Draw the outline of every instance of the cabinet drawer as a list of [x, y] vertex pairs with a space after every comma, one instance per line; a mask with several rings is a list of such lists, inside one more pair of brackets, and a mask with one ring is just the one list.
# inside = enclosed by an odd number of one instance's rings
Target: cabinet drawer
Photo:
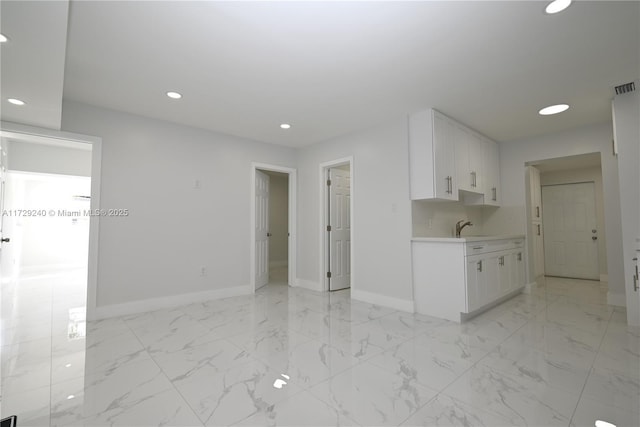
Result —
[[469, 256], [499, 251], [523, 248], [524, 246], [524, 238], [517, 238], [513, 239], [506, 239], [485, 241], [471, 242], [466, 243], [465, 252], [466, 256]]

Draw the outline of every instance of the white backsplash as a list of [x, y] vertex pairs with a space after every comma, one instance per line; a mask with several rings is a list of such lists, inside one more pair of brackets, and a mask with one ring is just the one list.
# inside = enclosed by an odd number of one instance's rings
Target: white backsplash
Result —
[[456, 222], [463, 219], [472, 221], [473, 225], [465, 228], [462, 233], [463, 236], [485, 235], [484, 228], [483, 214], [485, 209], [495, 210], [496, 208], [487, 208], [472, 206], [466, 206], [459, 202], [412, 201], [412, 211], [413, 237], [453, 237], [455, 234], [455, 226]]

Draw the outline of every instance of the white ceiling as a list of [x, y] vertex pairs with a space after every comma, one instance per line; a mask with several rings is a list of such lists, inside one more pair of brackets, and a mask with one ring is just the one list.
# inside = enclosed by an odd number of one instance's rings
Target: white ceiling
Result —
[[[0, 104], [1, 120], [48, 128], [60, 129], [64, 77], [65, 53], [67, 41], [68, 17], [68, 1], [37, 2], [29, 1], [3, 1], [0, 5], [0, 32], [9, 37], [9, 42], [2, 43], [0, 54], [1, 69], [0, 80], [0, 91], [2, 95]], [[7, 102], [7, 98], [16, 98], [26, 102], [26, 106], [16, 106]]]
[[[512, 140], [609, 120], [613, 86], [640, 78], [640, 2], [578, 1], [559, 15], [548, 16], [542, 12], [546, 2], [188, 2], [71, 2], [64, 86], [64, 98], [268, 142], [293, 146], [307, 145], [364, 128], [432, 106], [499, 141]], [[573, 107], [556, 117], [538, 117], [537, 109], [561, 101]], [[50, 35], [25, 19], [21, 24], [42, 40]], [[164, 95], [169, 89], [181, 92], [184, 98], [174, 102]], [[278, 127], [283, 121], [293, 125], [287, 132]], [[5, 70], [3, 61], [2, 90], [5, 99]], [[5, 1], [1, 2], [4, 33]]]

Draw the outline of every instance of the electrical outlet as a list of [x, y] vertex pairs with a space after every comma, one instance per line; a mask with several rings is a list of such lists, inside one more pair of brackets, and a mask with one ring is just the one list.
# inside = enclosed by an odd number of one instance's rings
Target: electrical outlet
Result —
[[200, 274], [200, 276], [204, 277], [205, 275], [206, 277], [207, 272], [205, 267], [201, 267]]
[[201, 189], [201, 183], [200, 179], [196, 179], [194, 182], [194, 189]]

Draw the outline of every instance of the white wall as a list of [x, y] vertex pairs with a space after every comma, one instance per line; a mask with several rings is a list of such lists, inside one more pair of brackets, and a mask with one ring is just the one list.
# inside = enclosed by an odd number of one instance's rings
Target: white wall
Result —
[[18, 141], [10, 141], [8, 147], [9, 152], [8, 161], [8, 170], [56, 174], [91, 177], [91, 154], [90, 144], [82, 144], [89, 149], [78, 149]]
[[322, 281], [319, 269], [320, 222], [320, 164], [353, 155], [352, 184], [352, 194], [354, 198], [352, 297], [362, 299], [404, 303], [413, 299], [411, 272], [410, 240], [411, 236], [411, 205], [409, 197], [408, 150], [408, 126], [406, 117], [375, 128], [303, 148], [298, 151], [299, 184], [298, 207], [298, 278], [318, 285]]
[[485, 208], [477, 206], [466, 206], [459, 202], [439, 202], [419, 200], [420, 201], [412, 201], [412, 213], [413, 237], [455, 237], [455, 225], [457, 221], [464, 219], [470, 220], [473, 225], [465, 227], [462, 232], [462, 237], [466, 236], [483, 235], [483, 223], [484, 225], [483, 213], [484, 209], [494, 210], [496, 208]]
[[611, 123], [592, 125], [561, 133], [540, 136], [517, 141], [500, 143], [500, 157], [502, 197], [503, 207], [485, 216], [484, 230], [487, 234], [498, 233], [526, 233], [525, 196], [525, 163], [529, 162], [589, 153], [600, 152], [603, 184], [603, 196], [607, 253], [607, 267], [609, 282], [609, 301], [618, 304], [625, 301], [624, 279], [622, 275], [622, 231], [620, 219], [620, 194], [618, 182], [618, 171], [616, 159], [612, 153], [612, 128]]
[[[635, 239], [640, 237], [640, 110], [640, 94], [639, 89], [632, 93], [616, 96], [614, 102], [616, 121], [616, 137], [618, 148], [619, 186], [620, 184], [622, 226], [625, 232], [622, 237], [623, 249], [621, 260], [624, 264], [624, 274], [623, 283], [626, 283], [627, 309], [628, 324], [640, 326], [640, 292], [634, 291], [632, 278], [634, 274], [635, 264], [631, 259], [637, 256]], [[640, 86], [640, 81], [636, 81], [636, 87]]]
[[269, 231], [272, 235], [269, 238], [269, 264], [272, 266], [283, 266], [287, 264], [288, 256], [288, 178], [286, 174], [267, 172], [270, 177], [269, 208]]
[[603, 198], [602, 175], [601, 168], [597, 166], [593, 167], [560, 171], [541, 172], [540, 176], [540, 181], [542, 186], [588, 182], [594, 182], [595, 197], [596, 217], [598, 243], [598, 264], [600, 275], [607, 275], [606, 232]]
[[[64, 101], [62, 130], [102, 137], [101, 207], [129, 209], [128, 217], [103, 217], [100, 221], [97, 302], [98, 307], [193, 293], [225, 290], [249, 286], [250, 184], [251, 161], [293, 167], [295, 163], [294, 151], [287, 148], [252, 141], [69, 101]], [[200, 276], [202, 266], [206, 268], [206, 276]]]

